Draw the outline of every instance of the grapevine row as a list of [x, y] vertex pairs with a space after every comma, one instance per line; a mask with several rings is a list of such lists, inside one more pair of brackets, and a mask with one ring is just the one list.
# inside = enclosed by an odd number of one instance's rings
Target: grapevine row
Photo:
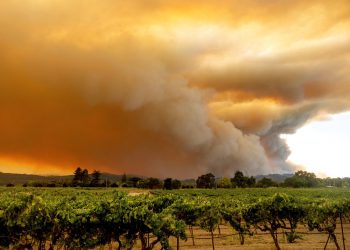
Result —
[[257, 229], [269, 233], [277, 249], [280, 249], [276, 231], [283, 229], [286, 233], [287, 239], [291, 243], [298, 239], [297, 226], [302, 224], [308, 226], [309, 229], [327, 233], [339, 250], [340, 244], [336, 236], [335, 231], [338, 222], [350, 217], [350, 200], [345, 198], [331, 199], [318, 198], [312, 201], [304, 198], [297, 198], [280, 192], [268, 197], [239, 199], [229, 196], [214, 196], [168, 193], [162, 193], [155, 195], [143, 195], [132, 197], [122, 192], [81, 192], [77, 190], [73, 190], [63, 193], [48, 190], [40, 193], [22, 191], [13, 193], [7, 192], [0, 193], [0, 245], [7, 248], [28, 249], [36, 248], [41, 249], [56, 249], [64, 247], [66, 249], [88, 249], [103, 245], [117, 246], [117, 249], [133, 249], [139, 240], [142, 250], [153, 249], [156, 245], [160, 245], [162, 249], [170, 249], [169, 238], [174, 237], [178, 240], [187, 240], [186, 228], [190, 228], [190, 235], [193, 240], [192, 226], [198, 226], [210, 233], [212, 237], [212, 245], [214, 250], [215, 246], [213, 231], [222, 223], [230, 225], [238, 234], [242, 245], [246, 235], [253, 235]]

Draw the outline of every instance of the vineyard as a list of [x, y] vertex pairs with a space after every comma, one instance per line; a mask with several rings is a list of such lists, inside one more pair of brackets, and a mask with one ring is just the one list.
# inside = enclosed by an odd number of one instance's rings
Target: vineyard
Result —
[[203, 236], [202, 232], [206, 232], [205, 239], [209, 239], [211, 249], [219, 248], [222, 242], [221, 238], [228, 237], [237, 239], [231, 248], [239, 248], [263, 235], [269, 245], [271, 241], [275, 249], [281, 249], [281, 238], [293, 248], [293, 244], [302, 244], [305, 239], [304, 235], [316, 233], [322, 236], [323, 241], [319, 243], [319, 249], [329, 248], [338, 249], [346, 249], [346, 236], [350, 237], [349, 227], [350, 209], [350, 197], [348, 189], [247, 189], [154, 191], [150, 193], [132, 196], [125, 192], [111, 189], [37, 188], [1, 188], [0, 193], [0, 246], [4, 248], [19, 249], [91, 249], [104, 247], [108, 249], [185, 249], [184, 245], [197, 246]]

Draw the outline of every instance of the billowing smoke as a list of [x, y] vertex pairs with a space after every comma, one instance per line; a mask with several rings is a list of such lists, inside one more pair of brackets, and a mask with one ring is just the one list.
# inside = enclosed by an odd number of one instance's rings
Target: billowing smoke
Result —
[[[78, 166], [119, 173], [123, 172], [157, 176], [191, 177], [210, 171], [217, 175], [231, 176], [236, 169], [249, 174], [288, 172], [294, 167], [285, 162], [290, 152], [280, 135], [294, 132], [306, 123], [321, 115], [349, 110], [350, 87], [349, 83], [350, 27], [349, 6], [346, 1], [334, 7], [326, 1], [317, 5], [296, 1], [288, 13], [282, 12], [283, 7], [278, 4], [268, 7], [253, 0], [243, 4], [238, 1], [229, 5], [224, 1], [203, 1], [200, 6], [183, 1], [148, 1], [147, 5], [137, 1], [118, 2], [93, 0], [82, 3], [67, 1], [34, 1], [3, 1], [0, 5], [0, 76], [0, 156], [1, 170], [9, 172], [12, 165], [25, 164], [39, 166], [32, 171], [48, 173], [56, 168], [70, 171]], [[298, 13], [308, 11], [313, 19], [306, 23], [305, 16]], [[327, 17], [317, 13], [327, 10]]]

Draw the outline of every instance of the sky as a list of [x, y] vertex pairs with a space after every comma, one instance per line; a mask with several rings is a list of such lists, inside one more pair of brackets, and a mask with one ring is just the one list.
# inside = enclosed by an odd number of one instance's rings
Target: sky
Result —
[[[331, 117], [350, 110], [350, 5], [348, 0], [327, 1], [277, 0], [260, 1], [256, 0], [239, 1], [213, 0], [194, 1], [176, 0], [121, 1], [117, 0], [22, 0], [0, 1], [0, 172], [47, 174], [69, 174], [77, 167], [119, 174], [125, 173], [159, 177], [188, 178], [211, 172], [218, 176], [232, 176], [237, 169], [249, 175], [276, 173], [289, 173], [299, 169], [307, 169], [328, 174], [326, 168], [336, 167], [338, 176], [348, 175], [346, 166], [342, 165], [339, 154], [343, 149], [341, 143], [335, 143], [332, 148], [322, 148], [317, 139], [335, 140], [339, 125], [347, 122]], [[315, 164], [314, 153], [319, 150], [329, 157], [322, 164]], [[324, 130], [306, 129], [324, 119]], [[314, 144], [313, 151], [303, 155], [298, 148]], [[302, 133], [309, 135], [307, 144], [299, 138]]]
[[323, 121], [315, 121], [302, 127], [293, 135], [284, 135], [283, 137], [286, 139], [291, 151], [288, 161], [304, 166], [307, 171], [316, 173], [320, 177], [343, 177], [345, 176], [350, 177], [350, 160], [349, 156], [350, 140], [350, 135], [349, 131], [350, 125], [350, 112], [334, 115]]

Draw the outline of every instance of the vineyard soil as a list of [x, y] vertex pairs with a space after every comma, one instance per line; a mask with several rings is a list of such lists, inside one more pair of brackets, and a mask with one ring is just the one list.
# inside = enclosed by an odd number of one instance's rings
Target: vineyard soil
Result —
[[[244, 245], [240, 245], [239, 239], [237, 233], [235, 232], [229, 227], [225, 225], [221, 225], [221, 236], [216, 230], [215, 234], [215, 249], [220, 250], [229, 250], [233, 249], [250, 250], [274, 250], [275, 248], [270, 236], [266, 233], [257, 231], [256, 235], [249, 237], [248, 235]], [[298, 232], [302, 235], [302, 239], [294, 243], [288, 243], [281, 230], [279, 237], [280, 244], [282, 249], [291, 250], [323, 250], [327, 240], [327, 234], [315, 232], [311, 233], [304, 227], [299, 227]], [[198, 228], [194, 228], [195, 245], [193, 245], [191, 237], [186, 241], [180, 241], [180, 249], [187, 250], [212, 250], [210, 234]], [[346, 249], [350, 249], [350, 222], [344, 226], [344, 230], [347, 232], [345, 236], [346, 238]], [[176, 249], [176, 238], [170, 238], [170, 244], [173, 249]], [[327, 249], [337, 249], [332, 242], [328, 242]], [[337, 236], [341, 239], [340, 225], [338, 225]], [[138, 242], [135, 249], [141, 249], [141, 244]], [[160, 250], [161, 246], [154, 249]], [[190, 233], [187, 229], [187, 234], [190, 235]], [[109, 249], [107, 246], [103, 249]], [[96, 250], [101, 249], [99, 246]]]
[[[254, 236], [247, 237], [244, 245], [240, 245], [238, 235], [231, 235], [235, 233], [228, 226], [221, 226], [221, 237], [216, 231], [215, 245], [215, 249], [220, 250], [240, 249], [245, 250], [261, 250], [276, 249], [270, 235], [258, 231]], [[280, 232], [279, 241], [282, 249], [305, 250], [323, 250], [328, 237], [327, 234], [315, 232], [311, 233], [303, 227], [299, 227], [298, 232], [302, 234], [303, 238], [294, 243], [288, 243], [282, 231]], [[180, 249], [193, 250], [203, 249], [204, 250], [212, 250], [210, 235], [206, 232], [197, 228], [195, 231], [195, 237], [200, 238], [195, 240], [195, 245], [194, 247], [190, 238], [186, 242], [181, 240]], [[350, 249], [350, 224], [343, 229], [348, 233], [344, 236], [348, 239], [346, 242], [346, 249]], [[172, 248], [176, 250], [176, 240], [174, 239], [170, 240]], [[328, 249], [336, 249], [333, 242], [329, 242], [327, 248]], [[340, 228], [337, 232], [337, 237], [341, 238]]]

